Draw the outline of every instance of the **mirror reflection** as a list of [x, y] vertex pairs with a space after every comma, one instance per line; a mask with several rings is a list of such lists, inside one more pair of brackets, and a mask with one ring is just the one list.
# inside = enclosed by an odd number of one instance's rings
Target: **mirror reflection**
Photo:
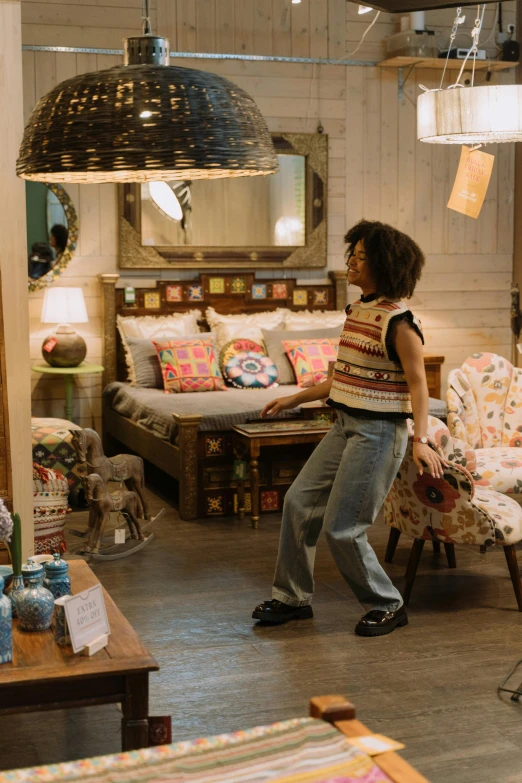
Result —
[[306, 156], [294, 154], [279, 154], [279, 173], [264, 177], [248, 177], [208, 180], [145, 183], [141, 185], [141, 226], [142, 244], [157, 247], [190, 245], [208, 247], [243, 247], [247, 246], [276, 247], [297, 247], [306, 245], [305, 195]]
[[67, 248], [69, 235], [69, 221], [64, 207], [56, 195], [44, 183], [26, 181], [26, 213], [28, 260], [28, 275], [30, 283], [41, 278], [52, 271], [61, 258]]

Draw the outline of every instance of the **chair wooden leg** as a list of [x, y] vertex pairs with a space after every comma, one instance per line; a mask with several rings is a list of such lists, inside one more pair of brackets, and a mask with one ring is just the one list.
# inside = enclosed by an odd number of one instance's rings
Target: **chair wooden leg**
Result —
[[457, 568], [455, 550], [454, 544], [448, 543], [444, 543], [444, 546], [446, 554], [449, 569], [450, 568]]
[[519, 611], [522, 611], [522, 586], [519, 568], [517, 558], [516, 549], [514, 545], [504, 546], [503, 548], [517, 601]]
[[425, 543], [424, 539], [415, 539], [411, 551], [406, 571], [404, 592], [403, 597], [405, 605], [408, 605], [411, 592], [423, 549]]
[[398, 541], [401, 535], [401, 531], [396, 528], [391, 527], [386, 551], [384, 559], [386, 563], [392, 563]]
[[441, 552], [441, 546], [440, 541], [436, 540], [432, 540], [433, 551], [435, 555], [439, 555]]

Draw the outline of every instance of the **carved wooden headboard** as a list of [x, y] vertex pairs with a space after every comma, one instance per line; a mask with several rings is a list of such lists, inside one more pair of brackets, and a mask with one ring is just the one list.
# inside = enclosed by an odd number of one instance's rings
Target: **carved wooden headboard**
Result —
[[124, 288], [116, 288], [119, 274], [101, 274], [104, 327], [104, 384], [117, 380], [126, 380], [125, 366], [116, 327], [116, 315], [163, 315], [195, 309], [205, 310], [209, 305], [224, 314], [261, 312], [283, 307], [296, 311], [303, 310], [344, 310], [347, 304], [346, 270], [329, 271], [330, 282], [322, 284], [313, 283], [298, 285], [294, 278], [271, 280], [259, 279], [252, 273], [201, 274], [192, 281], [158, 281], [154, 287], [135, 288], [135, 301], [132, 305], [126, 304]]

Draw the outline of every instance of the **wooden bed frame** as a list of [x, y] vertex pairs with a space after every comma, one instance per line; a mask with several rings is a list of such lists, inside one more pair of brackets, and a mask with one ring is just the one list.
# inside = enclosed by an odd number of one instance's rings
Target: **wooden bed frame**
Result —
[[[162, 315], [213, 306], [220, 313], [253, 313], [284, 307], [294, 311], [312, 310], [344, 310], [347, 303], [346, 271], [329, 272], [329, 283], [298, 284], [294, 278], [275, 280], [256, 279], [254, 273], [204, 273], [190, 281], [157, 281], [155, 287], [135, 288], [136, 300], [133, 305], [125, 305], [124, 288], [117, 288], [118, 274], [100, 274], [104, 325], [104, 386], [116, 380], [125, 381], [127, 376], [123, 350], [116, 326], [116, 315]], [[197, 432], [202, 416], [173, 414], [177, 428], [176, 443], [162, 440], [148, 430], [116, 412], [104, 401], [103, 412], [104, 440], [107, 453], [113, 452], [122, 444], [177, 480], [179, 487], [179, 512], [182, 520], [193, 520], [202, 517], [232, 515], [237, 507], [237, 491], [235, 482], [230, 479], [234, 455], [230, 430]], [[284, 471], [286, 478], [273, 476], [277, 468], [271, 463], [265, 470], [267, 496], [282, 498], [307, 456], [288, 453], [289, 469]], [[425, 357], [430, 396], [438, 397], [440, 393], [440, 367], [444, 357]], [[261, 502], [261, 511], [275, 510], [278, 506], [263, 507]], [[265, 294], [264, 298], [254, 298], [260, 294]]]

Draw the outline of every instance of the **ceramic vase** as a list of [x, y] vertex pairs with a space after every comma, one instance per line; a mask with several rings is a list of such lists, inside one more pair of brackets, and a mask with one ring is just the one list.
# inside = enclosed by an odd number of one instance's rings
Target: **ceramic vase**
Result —
[[17, 606], [16, 602], [18, 597], [20, 593], [24, 588], [23, 576], [19, 575], [17, 576], [13, 576], [11, 587], [8, 597], [10, 601], [12, 609], [12, 618], [17, 617]]
[[8, 597], [3, 594], [4, 580], [0, 575], [0, 664], [12, 662], [12, 612], [11, 603]]
[[26, 631], [44, 631], [50, 629], [54, 611], [54, 596], [40, 584], [43, 570], [41, 565], [29, 561], [21, 568], [25, 587], [16, 598], [16, 606], [20, 629]]
[[68, 572], [69, 568], [67, 562], [62, 559], [59, 553], [55, 553], [53, 561], [44, 563], [45, 577], [43, 581], [43, 586], [50, 591], [55, 599], [65, 596], [71, 595], [71, 581]]

